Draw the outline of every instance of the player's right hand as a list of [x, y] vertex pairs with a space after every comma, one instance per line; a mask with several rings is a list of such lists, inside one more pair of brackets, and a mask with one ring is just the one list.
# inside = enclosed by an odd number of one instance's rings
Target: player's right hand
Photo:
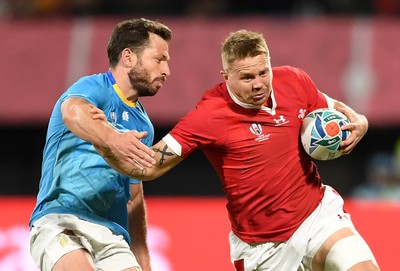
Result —
[[[120, 133], [107, 147], [103, 147], [94, 145], [96, 149], [106, 160], [114, 169], [119, 168], [119, 172], [127, 176], [128, 172], [121, 172], [122, 167], [123, 168], [127, 169], [132, 167], [142, 170], [146, 167], [149, 168], [156, 164], [154, 157], [155, 155], [154, 151], [141, 142], [140, 140], [147, 136], [147, 132], [143, 131], [141, 132], [134, 130], [124, 133]], [[107, 118], [102, 110], [93, 106], [90, 111], [91, 118], [94, 120], [101, 120], [106, 122]], [[128, 163], [125, 168], [122, 164], [124, 163]], [[113, 160], [113, 166], [109, 163]], [[118, 167], [116, 162], [120, 164]]]

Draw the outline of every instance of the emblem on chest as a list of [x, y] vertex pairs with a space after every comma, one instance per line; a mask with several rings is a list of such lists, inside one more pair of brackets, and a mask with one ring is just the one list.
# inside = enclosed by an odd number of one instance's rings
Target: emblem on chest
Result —
[[269, 139], [270, 135], [271, 134], [263, 134], [263, 130], [261, 124], [257, 122], [253, 122], [249, 128], [252, 134], [253, 134], [257, 137], [254, 140], [258, 142], [261, 142]]

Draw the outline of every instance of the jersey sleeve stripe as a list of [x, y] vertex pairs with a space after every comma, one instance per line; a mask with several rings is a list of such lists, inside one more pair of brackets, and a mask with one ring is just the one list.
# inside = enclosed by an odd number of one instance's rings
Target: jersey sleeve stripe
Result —
[[182, 146], [169, 134], [167, 134], [167, 135], [163, 137], [163, 140], [173, 152], [179, 156], [182, 156]]

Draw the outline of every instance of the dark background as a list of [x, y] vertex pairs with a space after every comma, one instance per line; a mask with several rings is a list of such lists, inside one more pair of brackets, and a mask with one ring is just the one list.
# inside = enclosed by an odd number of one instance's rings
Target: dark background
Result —
[[[0, 161], [1, 166], [0, 177], [2, 182], [0, 195], [33, 195], [37, 193], [43, 149], [45, 140], [46, 126], [33, 125], [31, 126], [9, 127], [0, 127], [1, 156]], [[350, 195], [355, 186], [363, 183], [366, 179], [368, 160], [373, 153], [386, 152], [392, 152], [395, 143], [400, 134], [400, 127], [382, 127], [378, 128], [370, 127], [369, 131], [353, 152], [349, 155], [330, 161], [316, 161], [324, 182], [333, 186], [341, 193], [345, 195]], [[150, 182], [145, 182], [145, 193], [149, 195], [173, 195], [182, 196], [189, 195], [214, 196], [223, 195], [220, 184], [215, 172], [201, 151], [195, 151], [194, 153], [169, 172], [157, 180]], [[173, 126], [166, 127], [156, 127], [155, 136], [155, 142], [162, 138]]]
[[82, 0], [78, 1], [74, 0], [50, 0], [46, 1], [34, 0], [2, 0], [0, 7], [0, 15], [17, 18], [26, 17], [65, 16], [100, 15], [159, 15], [182, 16], [213, 16], [227, 15], [240, 16], [244, 14], [263, 14], [269, 16], [318, 16], [322, 15], [349, 16], [361, 15], [370, 16], [398, 16], [400, 13], [400, 2], [397, 0], [244, 0], [153, 0]]

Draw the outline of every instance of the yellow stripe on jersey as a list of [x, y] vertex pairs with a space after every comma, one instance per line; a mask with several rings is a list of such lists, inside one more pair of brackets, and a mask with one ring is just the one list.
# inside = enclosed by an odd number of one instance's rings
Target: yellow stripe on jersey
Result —
[[126, 98], [117, 84], [113, 84], [113, 87], [117, 94], [123, 102], [127, 105], [131, 107], [135, 107], [137, 103], [136, 102], [132, 102], [130, 101]]

